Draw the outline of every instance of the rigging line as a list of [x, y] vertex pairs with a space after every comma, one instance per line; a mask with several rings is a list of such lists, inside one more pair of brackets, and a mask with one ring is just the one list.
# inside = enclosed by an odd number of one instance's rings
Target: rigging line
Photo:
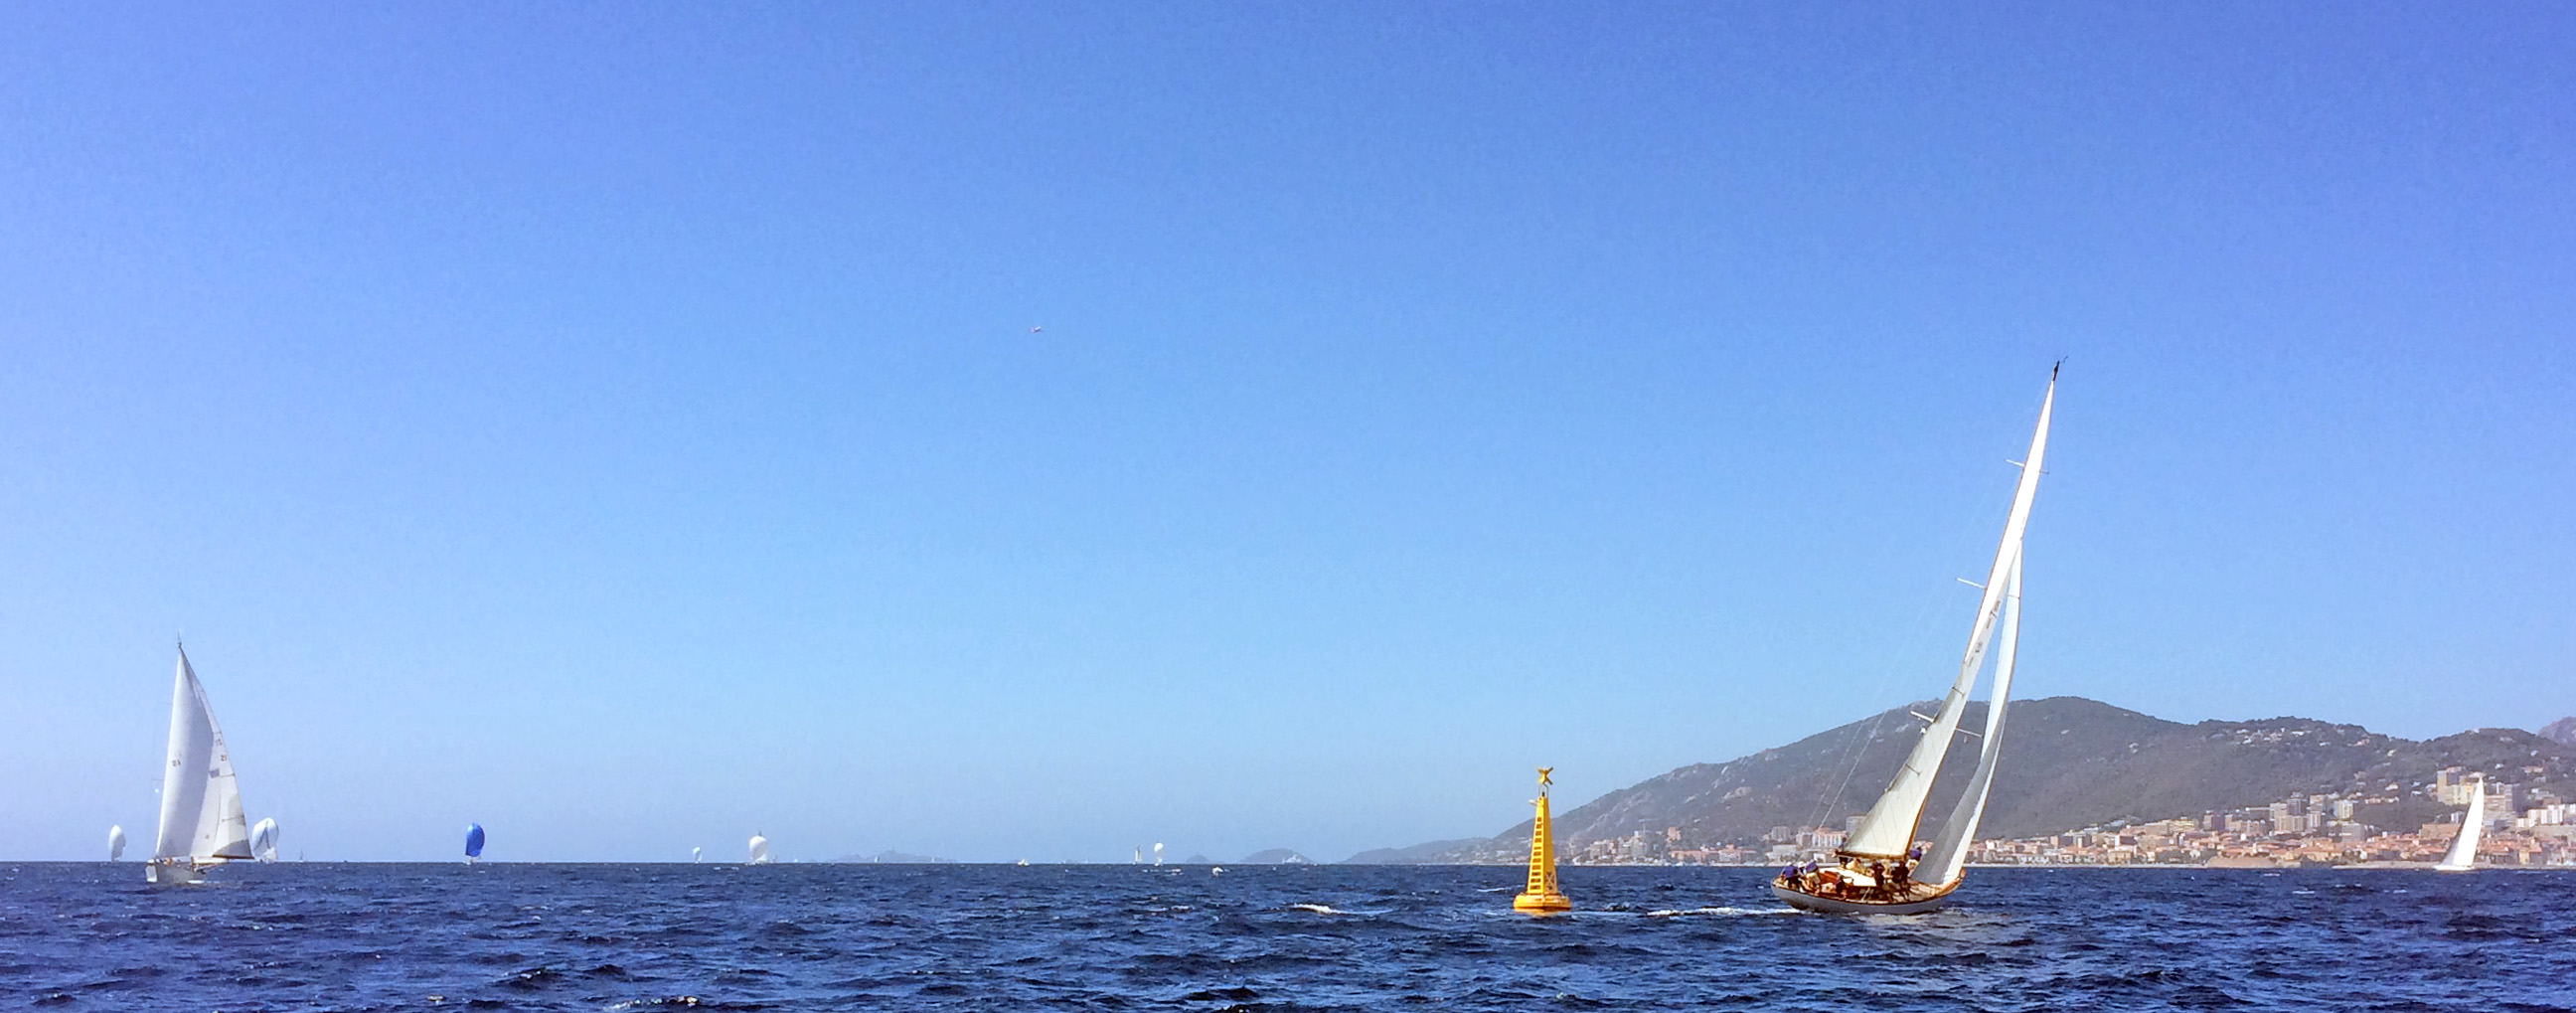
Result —
[[[1951, 542], [1973, 558], [1982, 532], [2000, 529], [1998, 518], [2008, 515], [2015, 489], [2009, 486], [1998, 490], [1979, 481], [1984, 491], [1962, 495], [1971, 503], [1965, 515], [1953, 523]], [[1951, 594], [1947, 589], [1925, 593], [1897, 653], [1882, 664], [1879, 678], [1866, 699], [1882, 698], [1891, 689], [1905, 659], [1911, 658], [1931, 635]], [[1837, 766], [1844, 768], [1831, 790], [1820, 795], [1805, 826], [1818, 826], [1828, 810], [1839, 804], [1867, 751], [1867, 746], [1877, 740], [1890, 711], [1880, 711], [1870, 720], [1867, 729], [1857, 729]]]

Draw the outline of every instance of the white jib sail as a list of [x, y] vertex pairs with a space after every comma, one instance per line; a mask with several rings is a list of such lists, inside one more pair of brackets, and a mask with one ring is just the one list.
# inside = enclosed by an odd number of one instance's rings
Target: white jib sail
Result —
[[2446, 871], [2464, 871], [2474, 868], [2484, 822], [2485, 786], [2482, 779], [2471, 793], [2468, 807], [2463, 817], [2462, 826], [2437, 868]]
[[2022, 560], [2017, 556], [2011, 568], [1996, 656], [1996, 663], [1978, 766], [1949, 820], [1913, 878], [1937, 886], [1954, 882], [1963, 872], [1965, 858], [1982, 816], [1999, 753], [2015, 663], [2021, 595]]
[[161, 809], [153, 858], [189, 860], [250, 859], [249, 834], [237, 786], [222, 736], [183, 650], [178, 657]]
[[2054, 377], [2043, 402], [2000, 543], [1986, 580], [1979, 608], [1958, 673], [1940, 709], [1882, 796], [1841, 850], [1854, 856], [1890, 859], [1901, 857], [1908, 851], [1937, 770], [1950, 745], [2000, 613], [2011, 567], [2018, 556], [2043, 462], [2053, 400]]

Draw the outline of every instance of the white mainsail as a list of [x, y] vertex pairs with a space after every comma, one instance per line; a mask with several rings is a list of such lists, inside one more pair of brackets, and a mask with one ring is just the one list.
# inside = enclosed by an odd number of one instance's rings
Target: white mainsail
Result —
[[2485, 819], [2485, 785], [2482, 778], [2470, 793], [2468, 807], [2463, 817], [2462, 826], [2443, 858], [2435, 867], [2441, 871], [2468, 871], [2475, 867]]
[[1978, 766], [1946, 825], [1914, 876], [1918, 881], [1936, 886], [1951, 884], [1963, 874], [1965, 857], [1980, 822], [1999, 753], [2015, 661], [2021, 594], [2022, 564], [2017, 553], [2010, 574], [1996, 654], [1996, 663]]
[[178, 657], [161, 808], [153, 858], [165, 861], [185, 860], [193, 864], [206, 864], [222, 860], [252, 858], [248, 828], [228, 752], [200, 685], [182, 648]]
[[120, 860], [126, 845], [126, 836], [121, 825], [112, 825], [107, 838], [110, 852], [109, 861], [115, 861]]
[[1999, 546], [1985, 583], [1979, 609], [1956, 677], [1936, 717], [1929, 724], [1889, 786], [1841, 850], [1843, 854], [1864, 858], [1895, 859], [1904, 856], [1910, 847], [1936, 773], [1951, 744], [2002, 609], [2012, 567], [2016, 564], [2042, 467], [2052, 407], [2055, 380], [2052, 376], [2038, 419]]

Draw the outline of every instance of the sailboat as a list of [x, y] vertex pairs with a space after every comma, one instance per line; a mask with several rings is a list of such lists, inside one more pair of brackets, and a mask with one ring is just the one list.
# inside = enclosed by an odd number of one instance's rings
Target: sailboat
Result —
[[275, 863], [278, 859], [278, 825], [274, 818], [264, 818], [252, 828], [250, 849], [261, 863]]
[[772, 860], [769, 841], [764, 834], [757, 832], [748, 840], [749, 864], [758, 865], [770, 864]]
[[2474, 870], [2485, 821], [2485, 786], [2481, 777], [2469, 793], [2469, 801], [2460, 830], [2451, 843], [2444, 857], [2435, 867], [2438, 872], [2465, 872]]
[[[1773, 880], [1774, 895], [1795, 908], [1826, 913], [1913, 914], [1937, 909], [1963, 881], [1965, 855], [1983, 811], [2000, 750], [2018, 635], [2024, 534], [2043, 463], [2057, 376], [2054, 367], [2025, 458], [2000, 543], [1982, 590], [1980, 605], [1956, 676], [1937, 715], [1931, 719], [1888, 787], [1836, 854], [1834, 865], [1793, 866]], [[1977, 767], [1942, 833], [1926, 853], [1912, 847], [1936, 775], [1963, 718], [1965, 708], [1990, 646], [1995, 650], [1995, 673]]]
[[121, 825], [112, 825], [108, 834], [109, 860], [113, 862], [121, 859], [126, 845], [126, 836]]
[[228, 861], [252, 858], [249, 830], [232, 766], [220, 731], [182, 646], [178, 655], [160, 813], [152, 861], [146, 866], [148, 883], [194, 883], [202, 881], [204, 870]]

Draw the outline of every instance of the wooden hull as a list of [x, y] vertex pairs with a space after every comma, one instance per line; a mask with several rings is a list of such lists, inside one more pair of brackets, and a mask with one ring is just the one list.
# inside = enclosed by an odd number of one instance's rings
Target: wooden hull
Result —
[[1927, 913], [1942, 907], [1956, 887], [1955, 883], [1929, 895], [1890, 902], [1881, 902], [1822, 897], [1800, 891], [1776, 881], [1772, 885], [1776, 897], [1793, 907], [1806, 911], [1829, 914], [1876, 914], [1899, 915]]

